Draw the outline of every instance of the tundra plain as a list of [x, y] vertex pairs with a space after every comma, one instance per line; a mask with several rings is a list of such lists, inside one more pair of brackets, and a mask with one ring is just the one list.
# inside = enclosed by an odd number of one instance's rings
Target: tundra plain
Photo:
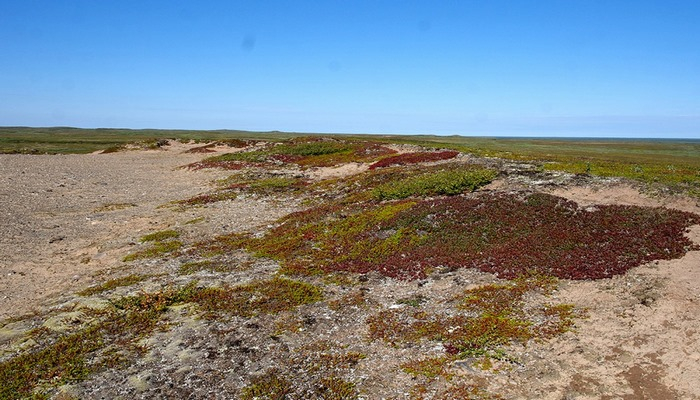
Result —
[[0, 238], [0, 399], [30, 398], [453, 399], [653, 399], [700, 398], [700, 249], [700, 146], [697, 142], [573, 141], [437, 137], [311, 136], [276, 133], [155, 133], [169, 139], [152, 140], [153, 132], [122, 133], [86, 146], [90, 133], [69, 131], [58, 146], [39, 133], [18, 129], [24, 141], [0, 154], [2, 223]]

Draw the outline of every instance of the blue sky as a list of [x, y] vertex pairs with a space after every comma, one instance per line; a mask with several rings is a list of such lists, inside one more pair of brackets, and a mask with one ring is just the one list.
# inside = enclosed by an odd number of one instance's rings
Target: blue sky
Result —
[[521, 1], [139, 1], [113, 0], [64, 1], [2, 0], [0, 8], [0, 125], [263, 130], [314, 132], [556, 136], [670, 137], [700, 137], [700, 1], [543, 0]]

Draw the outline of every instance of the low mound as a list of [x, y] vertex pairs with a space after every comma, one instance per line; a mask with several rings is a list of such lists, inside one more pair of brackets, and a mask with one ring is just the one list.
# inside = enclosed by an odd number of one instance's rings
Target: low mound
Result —
[[371, 170], [384, 167], [393, 166], [414, 164], [426, 162], [431, 162], [451, 159], [457, 156], [460, 152], [451, 150], [445, 150], [447, 151], [433, 152], [417, 152], [401, 154], [385, 158], [370, 165], [369, 169]]
[[345, 140], [322, 137], [306, 137], [291, 139], [278, 144], [269, 144], [263, 147], [234, 153], [228, 153], [208, 158], [188, 165], [190, 169], [218, 168], [236, 170], [251, 166], [263, 167], [287, 164], [292, 164], [304, 167], [324, 167], [337, 165], [350, 162], [372, 162], [397, 152], [379, 143], [368, 141]]

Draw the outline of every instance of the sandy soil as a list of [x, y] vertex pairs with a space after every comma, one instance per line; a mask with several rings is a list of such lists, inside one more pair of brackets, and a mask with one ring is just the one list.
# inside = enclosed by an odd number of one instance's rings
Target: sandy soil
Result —
[[[128, 269], [121, 261], [144, 233], [177, 226], [194, 238], [211, 232], [263, 231], [279, 217], [300, 208], [298, 202], [241, 198], [200, 209], [177, 210], [160, 205], [210, 190], [209, 182], [229, 173], [209, 170], [192, 171], [178, 167], [212, 154], [188, 154], [183, 151], [193, 146], [175, 143], [161, 150], [60, 156], [0, 155], [0, 209], [3, 215], [0, 230], [0, 320], [29, 313], [40, 313], [64, 302], [76, 291], [119, 275]], [[588, 318], [577, 321], [577, 329], [546, 343], [533, 343], [516, 351], [523, 365], [503, 371], [467, 372], [477, 381], [508, 399], [700, 399], [700, 251], [692, 251], [680, 259], [656, 262], [633, 269], [625, 275], [596, 281], [562, 281], [554, 299], [587, 309]], [[236, 355], [228, 353], [225, 337], [201, 339], [214, 328], [199, 320], [190, 320], [149, 340], [153, 348], [149, 357], [124, 371], [99, 375], [76, 389], [82, 399], [126, 397], [156, 398], [188, 394], [192, 398], [209, 398], [206, 391], [177, 392], [178, 376], [189, 379], [205, 367], [200, 361], [214, 350], [223, 355], [222, 367]], [[629, 185], [608, 182], [595, 185], [532, 185], [531, 190], [543, 190], [587, 205], [618, 204], [671, 207], [700, 214], [700, 204], [687, 198], [650, 198]], [[486, 282], [494, 278], [471, 271], [460, 270], [445, 279], [422, 285], [372, 278], [365, 284], [376, 302], [390, 305], [395, 298], [419, 292], [439, 298], [459, 289], [452, 282]], [[366, 398], [408, 398], [390, 387], [412, 384], [406, 374], [396, 375], [397, 359], [358, 368], [371, 393]], [[367, 314], [315, 315], [316, 325], [339, 323], [327, 333], [352, 327]], [[353, 164], [339, 168], [312, 171], [309, 175], [318, 179], [360, 173], [367, 165]], [[363, 342], [361, 331], [349, 331], [342, 337], [350, 347]], [[275, 270], [267, 261], [258, 263], [249, 274]], [[694, 226], [687, 235], [700, 244], [700, 227]], [[489, 190], [500, 190], [509, 185], [505, 180], [492, 185]], [[374, 345], [365, 351], [383, 352], [381, 346]], [[216, 381], [221, 389], [229, 386], [226, 380]], [[204, 223], [186, 224], [200, 218]], [[414, 357], [418, 349], [405, 353]], [[318, 311], [310, 306], [305, 313]], [[233, 391], [239, 383], [229, 383]], [[260, 346], [279, 345], [259, 342]], [[191, 338], [200, 335], [199, 343]]]
[[[174, 142], [160, 150], [81, 155], [0, 155], [0, 208], [3, 217], [0, 229], [0, 319], [23, 314], [40, 309], [43, 304], [57, 295], [109, 279], [110, 269], [119, 268], [121, 260], [144, 234], [180, 224], [200, 216], [196, 210], [183, 213], [160, 207], [171, 201], [187, 198], [209, 190], [211, 180], [229, 175], [221, 171], [205, 170], [195, 172], [179, 167], [213, 154], [189, 154], [184, 151], [196, 146]], [[219, 213], [212, 213], [211, 220], [226, 219]], [[226, 230], [226, 223], [219, 221], [218, 229]], [[248, 214], [242, 210], [246, 218], [256, 218], [256, 213]], [[223, 147], [215, 149], [220, 152], [233, 150]], [[235, 210], [223, 213], [231, 217]]]

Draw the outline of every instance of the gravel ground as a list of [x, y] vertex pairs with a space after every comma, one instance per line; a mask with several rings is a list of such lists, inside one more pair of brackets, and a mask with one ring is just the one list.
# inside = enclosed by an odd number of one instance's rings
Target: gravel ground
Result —
[[[121, 258], [125, 256], [140, 236], [200, 217], [201, 209], [181, 212], [159, 207], [171, 201], [187, 198], [211, 189], [210, 180], [229, 175], [221, 171], [205, 170], [195, 172], [178, 167], [201, 159], [205, 155], [182, 153], [193, 145], [173, 143], [161, 150], [147, 151], [130, 151], [106, 154], [72, 155], [0, 155], [0, 207], [2, 218], [0, 226], [0, 319], [28, 313], [60, 294], [70, 290], [74, 291], [106, 279], [104, 273], [120, 265]], [[238, 207], [213, 207], [207, 211], [207, 219], [218, 227], [206, 223], [202, 229], [231, 230], [247, 228], [275, 220], [286, 208], [270, 213], [254, 204], [246, 205], [241, 202]]]

